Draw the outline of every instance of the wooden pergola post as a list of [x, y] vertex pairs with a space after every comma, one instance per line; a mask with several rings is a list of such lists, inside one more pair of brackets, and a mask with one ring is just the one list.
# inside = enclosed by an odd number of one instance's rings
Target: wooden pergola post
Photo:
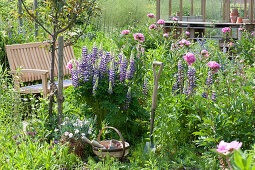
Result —
[[247, 0], [244, 0], [244, 17], [246, 20], [247, 16]]
[[223, 0], [223, 22], [229, 22], [230, 20], [230, 0]]
[[172, 12], [172, 6], [171, 8], [172, 3], [171, 0], [169, 0], [169, 16], [171, 16]]
[[180, 0], [180, 14], [179, 18], [180, 16], [180, 21], [182, 21], [183, 11], [183, 0]]
[[193, 16], [193, 0], [191, 0], [191, 16]]
[[160, 0], [157, 0], [156, 7], [156, 20], [158, 21], [160, 18]]
[[254, 18], [253, 20], [254, 14], [254, 0], [249, 0], [249, 22], [252, 23], [253, 23], [253, 22]]
[[204, 23], [205, 21], [205, 12], [206, 4], [206, 0], [201, 0], [201, 14], [203, 18]]

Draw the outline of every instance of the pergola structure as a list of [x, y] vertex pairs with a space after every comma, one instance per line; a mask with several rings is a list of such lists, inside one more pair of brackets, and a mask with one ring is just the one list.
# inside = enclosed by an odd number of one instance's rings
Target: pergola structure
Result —
[[[247, 17], [247, 13], [249, 16], [249, 23], [253, 23], [254, 21], [254, 0], [242, 0], [244, 5], [244, 19], [248, 19]], [[229, 22], [230, 22], [230, 0], [222, 0], [223, 2], [223, 16], [222, 21], [226, 23]], [[204, 23], [205, 22], [206, 16], [206, 0], [201, 0], [201, 15], [203, 19]], [[160, 0], [157, 0], [156, 14], [156, 18], [157, 20], [160, 19]], [[180, 0], [180, 11], [179, 20], [182, 21], [183, 15], [183, 0]], [[169, 16], [172, 16], [172, 0], [169, 0]], [[193, 0], [190, 0], [190, 7], [191, 5], [190, 13], [192, 17], [193, 15]], [[249, 9], [247, 9], [247, 3], [249, 3]], [[249, 11], [249, 14], [246, 12]]]

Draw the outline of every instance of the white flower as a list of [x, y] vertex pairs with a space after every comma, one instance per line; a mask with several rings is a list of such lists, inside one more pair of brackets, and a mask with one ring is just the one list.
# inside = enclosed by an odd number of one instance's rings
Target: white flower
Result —
[[77, 123], [74, 123], [73, 126], [76, 127], [77, 125]]
[[80, 132], [79, 131], [77, 128], [75, 131], [76, 134]]
[[80, 134], [83, 136], [85, 136], [85, 133]]
[[88, 134], [92, 134], [92, 129], [93, 128], [89, 127]]
[[73, 134], [71, 132], [69, 135], [69, 138], [72, 138], [73, 136]]
[[69, 132], [65, 132], [64, 135], [67, 136], [69, 135]]
[[63, 126], [67, 124], [67, 122], [65, 120], [61, 125]]
[[84, 121], [84, 125], [87, 125], [89, 122], [90, 121]]
[[58, 129], [53, 130], [56, 132], [57, 132], [60, 130]]

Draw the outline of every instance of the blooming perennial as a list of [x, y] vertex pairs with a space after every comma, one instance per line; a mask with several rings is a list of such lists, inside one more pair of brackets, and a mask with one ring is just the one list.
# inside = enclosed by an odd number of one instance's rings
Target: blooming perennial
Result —
[[186, 35], [190, 35], [190, 32], [186, 31], [185, 33]]
[[219, 153], [226, 153], [234, 149], [237, 150], [242, 146], [242, 142], [234, 141], [230, 142], [232, 143], [226, 143], [228, 142], [221, 141], [217, 147], [216, 151]]
[[131, 32], [128, 30], [124, 30], [120, 33], [123, 35], [127, 35]]
[[169, 37], [168, 33], [164, 33], [163, 36], [165, 37]]
[[189, 46], [191, 45], [191, 42], [187, 40], [183, 39], [179, 42], [179, 43], [182, 48], [184, 45]]
[[157, 29], [157, 26], [155, 24], [153, 24], [149, 26], [149, 29], [155, 29], [153, 30]]
[[225, 33], [227, 33], [228, 31], [228, 33], [232, 30], [228, 27], [224, 27], [226, 28], [222, 28], [222, 32]]
[[220, 64], [218, 64], [218, 63], [214, 61], [211, 61], [206, 64], [213, 70], [213, 73], [216, 73], [218, 70], [219, 69], [221, 68]]
[[193, 53], [189, 53], [189, 52], [182, 58], [187, 61], [188, 65], [192, 65], [195, 61], [195, 55]]
[[144, 35], [140, 33], [137, 33], [133, 34], [134, 39], [140, 42], [146, 41], [145, 40]]
[[175, 17], [171, 18], [175, 21], [178, 21], [178, 18]]
[[146, 15], [150, 18], [155, 18], [155, 15], [152, 13], [150, 13]]
[[157, 24], [162, 25], [166, 24], [165, 23], [165, 21], [161, 19], [160, 18], [157, 22]]

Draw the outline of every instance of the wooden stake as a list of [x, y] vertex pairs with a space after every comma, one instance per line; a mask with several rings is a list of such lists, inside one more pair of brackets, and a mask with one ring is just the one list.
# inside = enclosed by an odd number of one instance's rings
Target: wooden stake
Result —
[[63, 53], [64, 43], [63, 36], [60, 36], [58, 39], [58, 93], [57, 97], [58, 105], [58, 118], [59, 126], [62, 122], [63, 112], [63, 104], [64, 100], [63, 93], [63, 60], [64, 56]]
[[22, 4], [21, 0], [18, 0], [18, 20], [19, 26], [23, 27], [21, 26], [23, 26], [23, 21], [21, 16], [22, 14]]
[[[33, 5], [33, 10], [36, 11], [36, 15], [35, 13], [37, 19], [38, 16], [38, 14], [37, 10], [38, 6], [37, 3], [38, 5], [37, 0], [34, 0]], [[35, 21], [35, 39], [38, 35], [38, 25]]]

